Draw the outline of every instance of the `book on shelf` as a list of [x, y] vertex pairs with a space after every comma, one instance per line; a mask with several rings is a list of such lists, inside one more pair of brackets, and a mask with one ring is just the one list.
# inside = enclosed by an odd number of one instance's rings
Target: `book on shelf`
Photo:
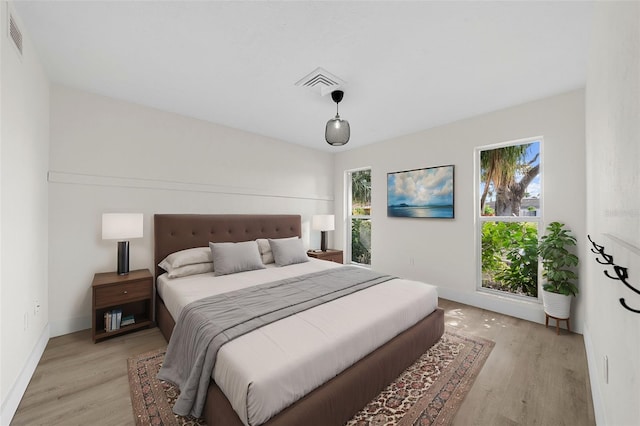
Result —
[[125, 326], [133, 324], [135, 324], [135, 319], [133, 315], [125, 315], [127, 316], [123, 316], [121, 320], [121, 326]]
[[121, 325], [122, 317], [122, 309], [113, 309], [113, 310], [105, 312], [104, 316], [105, 330], [107, 332], [114, 331], [120, 329]]

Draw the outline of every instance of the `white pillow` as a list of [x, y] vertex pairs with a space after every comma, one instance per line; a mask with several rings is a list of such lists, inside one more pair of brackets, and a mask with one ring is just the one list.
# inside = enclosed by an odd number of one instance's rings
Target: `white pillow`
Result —
[[[274, 263], [274, 259], [272, 249], [268, 239], [257, 239], [258, 247], [262, 258], [262, 262], [265, 264]], [[273, 240], [287, 240], [291, 239], [294, 240], [299, 238], [297, 237], [287, 237], [289, 238], [275, 239]]]
[[187, 265], [175, 268], [171, 268], [168, 272], [168, 278], [175, 278], [198, 274], [201, 274], [214, 271], [214, 267], [212, 262], [208, 262], [206, 263], [202, 263]]
[[188, 265], [213, 262], [211, 250], [207, 247], [198, 247], [175, 252], [169, 255], [157, 265], [168, 272], [172, 269]]
[[209, 243], [214, 261], [214, 275], [218, 276], [265, 268], [258, 249], [258, 245], [256, 241], [247, 241], [236, 243]]
[[268, 240], [271, 247], [276, 265], [280, 266], [284, 266], [292, 264], [301, 263], [309, 261], [301, 239], [296, 238], [294, 239], [270, 239]]

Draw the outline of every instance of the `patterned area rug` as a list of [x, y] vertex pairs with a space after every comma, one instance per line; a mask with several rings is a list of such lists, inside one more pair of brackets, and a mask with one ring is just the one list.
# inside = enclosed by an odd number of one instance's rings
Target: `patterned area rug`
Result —
[[[456, 332], [446, 331], [443, 337], [411, 366], [346, 424], [351, 426], [414, 425], [449, 425], [494, 346], [494, 342], [480, 338], [463, 335]], [[171, 409], [179, 394], [178, 388], [169, 383], [158, 380], [156, 376], [164, 357], [165, 350], [161, 349], [128, 359], [128, 372], [134, 416], [137, 425], [192, 426], [206, 424], [203, 420], [178, 416], [173, 413]]]

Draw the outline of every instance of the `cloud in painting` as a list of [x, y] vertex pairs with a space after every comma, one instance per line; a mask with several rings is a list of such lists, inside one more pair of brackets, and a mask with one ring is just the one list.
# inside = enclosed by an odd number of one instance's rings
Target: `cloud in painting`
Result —
[[392, 173], [388, 174], [388, 206], [406, 205], [411, 206], [441, 206], [453, 204], [453, 166], [442, 166], [444, 167], [431, 168], [402, 172]]

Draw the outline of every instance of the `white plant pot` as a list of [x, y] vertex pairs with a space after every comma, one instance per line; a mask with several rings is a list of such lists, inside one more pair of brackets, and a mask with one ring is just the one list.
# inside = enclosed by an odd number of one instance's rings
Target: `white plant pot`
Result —
[[555, 318], [562, 319], [566, 319], [570, 317], [571, 297], [566, 295], [555, 293], [550, 292], [543, 290], [542, 291], [544, 309], [545, 313]]

